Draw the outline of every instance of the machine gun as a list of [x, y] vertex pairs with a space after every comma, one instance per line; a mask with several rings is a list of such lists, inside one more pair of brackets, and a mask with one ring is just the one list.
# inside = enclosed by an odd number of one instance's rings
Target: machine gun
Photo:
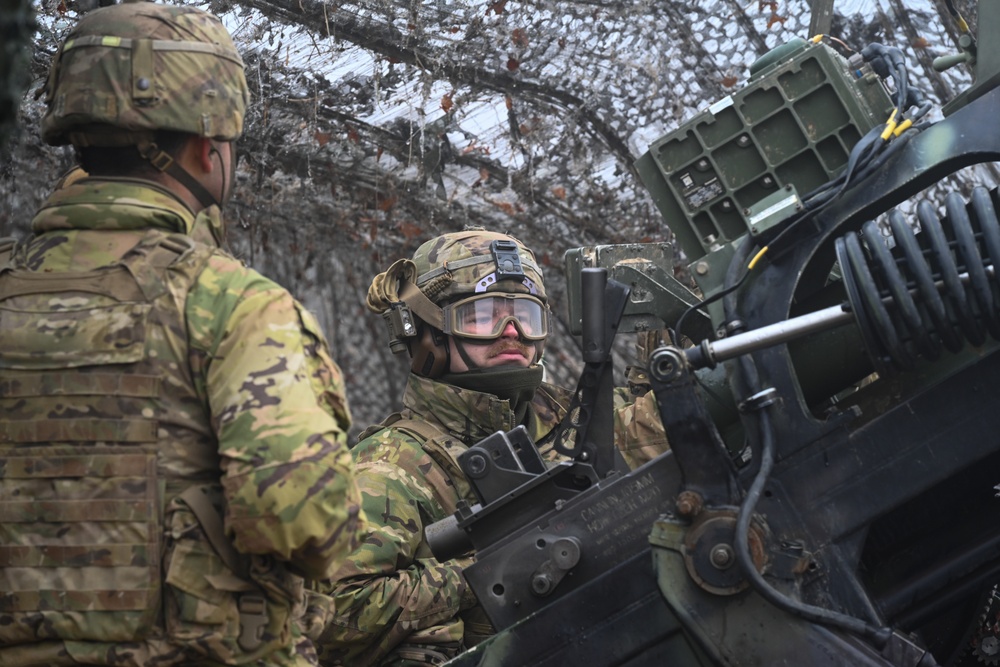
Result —
[[[961, 168], [1000, 158], [1000, 54], [964, 35], [956, 59], [975, 64], [977, 81], [934, 124], [922, 120], [927, 104], [908, 87], [897, 53], [877, 47], [846, 64], [818, 42], [790, 44], [755, 63], [748, 86], [653, 145], [637, 166], [690, 263], [703, 300], [673, 281], [664, 246], [585, 248], [567, 256], [570, 269], [605, 267], [612, 280], [630, 287], [620, 329], [673, 328], [674, 341], [691, 340], [691, 346], [662, 346], [650, 353], [648, 373], [671, 451], [628, 473], [577, 458], [554, 469], [540, 468], [522, 434], [501, 434], [469, 451], [462, 466], [479, 491], [480, 506], [464, 508], [429, 541], [440, 558], [474, 545], [478, 558], [466, 576], [499, 634], [449, 664], [471, 665], [894, 666], [1000, 664], [1000, 522], [992, 521], [1000, 474], [1000, 221], [996, 189], [945, 197], [942, 217], [932, 203], [917, 204], [912, 222], [896, 207]], [[979, 33], [1000, 35], [1000, 5], [980, 4]], [[611, 410], [596, 410], [581, 419], [606, 435]], [[580, 278], [580, 302], [594, 299], [589, 278]], [[594, 321], [583, 313], [580, 330], [594, 330]], [[897, 115], [915, 107], [905, 123], [894, 125]], [[887, 234], [872, 220], [884, 214]]]

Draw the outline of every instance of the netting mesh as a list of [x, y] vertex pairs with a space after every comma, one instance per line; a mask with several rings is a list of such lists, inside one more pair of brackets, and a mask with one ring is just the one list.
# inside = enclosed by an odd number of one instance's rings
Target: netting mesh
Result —
[[[668, 240], [671, 234], [635, 173], [633, 163], [651, 143], [709, 104], [743, 87], [752, 61], [794, 37], [808, 38], [816, 26], [854, 50], [875, 41], [903, 48], [914, 84], [940, 103], [970, 84], [970, 74], [963, 66], [939, 74], [931, 65], [932, 58], [956, 51], [957, 33], [943, 8], [931, 1], [904, 3], [900, 0], [729, 2], [544, 2], [367, 1], [327, 3], [310, 0], [221, 0], [200, 4], [224, 18], [244, 56], [253, 97], [235, 194], [227, 212], [233, 245], [249, 262], [289, 287], [319, 315], [347, 376], [358, 422], [363, 425], [384, 415], [400, 389], [407, 363], [389, 353], [380, 321], [361, 306], [371, 277], [433, 235], [474, 225], [510, 232], [538, 251], [557, 319], [567, 312], [561, 256], [567, 249], [588, 244]], [[22, 232], [55, 173], [71, 162], [69, 153], [41, 148], [35, 136], [39, 109], [29, 104], [22, 110], [25, 129], [6, 164], [0, 233]], [[81, 4], [38, 7], [43, 29], [36, 45], [36, 89], [48, 57], [82, 8]], [[579, 367], [577, 343], [559, 320], [546, 354], [551, 378], [572, 385]], [[971, 169], [925, 193], [933, 201], [942, 201], [944, 191], [995, 180], [992, 164]], [[828, 28], [812, 12], [826, 3], [832, 7]], [[975, 15], [960, 4], [973, 27]]]

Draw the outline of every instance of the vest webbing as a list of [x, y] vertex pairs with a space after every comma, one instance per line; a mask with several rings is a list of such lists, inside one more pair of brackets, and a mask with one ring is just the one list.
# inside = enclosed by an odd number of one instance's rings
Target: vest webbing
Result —
[[423, 420], [403, 419], [396, 412], [384, 421], [379, 429], [386, 428], [398, 429], [420, 441], [423, 449], [444, 472], [452, 487], [428, 476], [427, 480], [431, 486], [439, 503], [447, 514], [453, 514], [456, 510], [457, 499], [471, 498], [471, 486], [458, 463], [448, 451], [446, 445], [449, 441], [460, 443], [458, 439], [453, 437], [441, 428]]
[[176, 283], [174, 289], [185, 295], [214, 251], [181, 235], [147, 232], [117, 262], [93, 271], [48, 273], [25, 268], [22, 255], [28, 244], [0, 247], [0, 440], [0, 646], [57, 639], [108, 642], [140, 641], [161, 624], [163, 510], [165, 484], [158, 457], [162, 436], [159, 419], [170, 407], [157, 366], [148, 349], [164, 336], [156, 328], [177, 328], [184, 318], [167, 285], [167, 270], [181, 260], [189, 283]]

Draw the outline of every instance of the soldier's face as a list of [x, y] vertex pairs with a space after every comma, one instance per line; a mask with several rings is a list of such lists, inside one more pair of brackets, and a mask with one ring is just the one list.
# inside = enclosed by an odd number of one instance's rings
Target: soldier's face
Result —
[[[509, 321], [500, 336], [492, 341], [481, 341], [462, 339], [461, 344], [466, 355], [471, 360], [473, 368], [489, 368], [507, 365], [526, 367], [535, 361], [536, 347], [521, 340], [517, 328]], [[450, 349], [450, 373], [467, 372], [471, 368], [457, 351], [455, 337], [448, 336], [448, 342]]]

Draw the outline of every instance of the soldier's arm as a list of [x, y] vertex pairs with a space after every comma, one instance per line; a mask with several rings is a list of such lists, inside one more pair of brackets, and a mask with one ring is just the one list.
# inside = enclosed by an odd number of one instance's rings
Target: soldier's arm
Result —
[[[320, 642], [324, 659], [335, 658], [346, 664], [368, 664], [415, 634], [433, 627], [434, 643], [457, 642], [461, 639], [461, 625], [437, 628], [454, 620], [461, 611], [475, 605], [475, 598], [460, 572], [468, 562], [456, 560], [440, 563], [432, 557], [423, 537], [424, 525], [447, 515], [423, 480], [428, 466], [434, 465], [413, 439], [388, 429], [376, 434], [355, 447], [359, 486], [362, 493], [364, 511], [370, 521], [369, 532], [362, 546], [346, 559], [333, 578], [320, 587], [332, 597], [335, 614]], [[449, 632], [458, 634], [452, 637], [442, 636]]]
[[327, 576], [336, 561], [357, 547], [364, 525], [346, 436], [349, 420], [339, 369], [333, 362], [315, 322], [283, 288], [227, 258], [213, 257], [187, 301], [188, 328], [202, 350], [194, 364], [206, 396], [217, 436], [226, 500], [226, 528], [240, 552], [255, 554], [270, 554], [291, 563], [305, 575], [318, 578]]
[[661, 422], [653, 393], [649, 392], [636, 398], [634, 402], [623, 405], [617, 401], [614, 416], [615, 443], [632, 470], [655, 458], [669, 449], [669, 444]]

